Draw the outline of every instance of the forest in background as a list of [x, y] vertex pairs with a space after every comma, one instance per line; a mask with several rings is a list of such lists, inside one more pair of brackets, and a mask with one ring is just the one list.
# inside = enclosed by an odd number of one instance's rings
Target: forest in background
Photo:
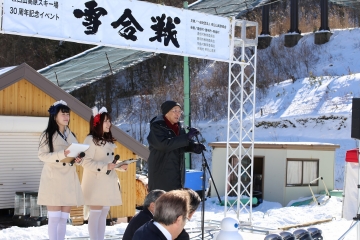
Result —
[[[183, 57], [163, 54], [158, 54], [151, 58], [127, 69], [71, 92], [71, 94], [88, 106], [106, 106], [116, 121], [121, 121], [125, 119], [136, 122], [148, 122], [152, 118], [163, 101], [171, 98], [183, 104]], [[228, 64], [195, 58], [189, 58], [191, 85], [191, 98], [192, 120], [197, 121], [202, 119], [217, 120], [223, 118], [227, 113]], [[19, 65], [24, 62], [37, 70], [82, 52], [95, 46], [83, 44], [61, 41], [2, 34], [0, 38], [0, 67]], [[268, 49], [258, 50], [257, 75], [257, 87], [264, 95], [270, 84], [286, 79], [296, 78], [302, 75], [308, 76], [312, 74], [310, 70], [304, 73], [301, 67], [301, 74], [296, 64], [310, 65], [319, 58], [319, 55], [306, 45], [295, 52], [292, 48], [287, 48], [280, 44], [272, 44]], [[341, 6], [329, 3], [329, 29], [338, 29], [359, 27], [359, 8]], [[299, 28], [302, 33], [315, 32], [320, 28], [320, 0], [300, 0], [299, 5]], [[272, 36], [286, 34], [290, 26], [290, 1], [270, 1], [270, 32]], [[260, 35], [262, 13], [260, 7], [249, 11], [239, 18], [258, 22]], [[176, 0], [153, 0], [149, 2], [182, 8], [184, 1]], [[284, 59], [286, 51], [292, 51], [297, 60]], [[278, 70], [276, 72], [272, 71], [275, 65]], [[193, 1], [188, 1], [190, 5]]]

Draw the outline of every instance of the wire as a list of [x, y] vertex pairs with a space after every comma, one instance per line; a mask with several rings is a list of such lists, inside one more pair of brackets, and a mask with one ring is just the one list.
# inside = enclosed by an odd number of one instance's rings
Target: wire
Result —
[[[243, 1], [238, 1], [238, 3], [227, 4], [227, 5], [221, 3], [221, 1], [217, 1], [218, 5], [214, 6], [206, 6], [205, 4], [201, 4], [205, 6], [203, 7], [195, 8], [199, 4], [203, 3], [205, 2], [200, 2], [197, 4], [193, 5], [188, 9], [197, 11], [213, 9], [217, 15], [222, 15], [222, 16], [231, 14], [233, 13], [237, 16], [241, 15], [240, 14], [239, 12], [250, 11], [256, 8], [269, 5], [274, 4], [281, 2], [283, 2], [286, 0], [262, 0], [264, 1], [258, 0], [247, 0]], [[330, 0], [332, 3], [349, 7], [355, 7], [359, 5], [360, 3], [358, 0]], [[239, 9], [235, 9], [232, 11], [223, 12], [219, 11], [220, 8], [227, 7], [227, 8], [230, 6], [238, 6], [238, 8], [242, 8], [241, 10]]]

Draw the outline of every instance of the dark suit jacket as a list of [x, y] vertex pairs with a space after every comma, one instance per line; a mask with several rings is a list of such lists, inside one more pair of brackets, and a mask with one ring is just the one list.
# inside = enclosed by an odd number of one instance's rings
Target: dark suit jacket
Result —
[[122, 239], [125, 240], [130, 240], [132, 239], [135, 232], [138, 229], [147, 222], [153, 219], [153, 215], [152, 214], [148, 209], [145, 209], [141, 211], [131, 219], [125, 231]]
[[177, 238], [174, 239], [176, 240], [190, 240], [189, 234], [185, 231], [185, 230], [184, 228]]
[[148, 222], [147, 222], [136, 231], [132, 239], [133, 240], [167, 240], [163, 233], [155, 226], [153, 220], [152, 220]]

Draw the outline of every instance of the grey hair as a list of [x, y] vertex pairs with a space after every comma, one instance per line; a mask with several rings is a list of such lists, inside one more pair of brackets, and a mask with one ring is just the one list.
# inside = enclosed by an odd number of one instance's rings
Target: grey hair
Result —
[[174, 224], [181, 215], [183, 221], [185, 221], [188, 216], [189, 206], [189, 195], [185, 191], [179, 190], [173, 190], [162, 195], [156, 200], [155, 205], [155, 209], [153, 217], [154, 221], [158, 222], [167, 226]]
[[143, 208], [145, 209], [149, 207], [151, 203], [156, 201], [159, 197], [165, 193], [167, 193], [163, 190], [157, 189], [150, 191], [146, 197], [143, 204]]

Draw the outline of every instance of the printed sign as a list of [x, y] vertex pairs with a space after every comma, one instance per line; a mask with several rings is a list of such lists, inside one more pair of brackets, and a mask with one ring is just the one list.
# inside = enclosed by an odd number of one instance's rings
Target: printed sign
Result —
[[85, 1], [79, 0], [3, 0], [3, 19], [1, 32], [5, 33], [77, 42], [155, 52], [226, 61], [230, 59], [230, 19], [167, 6], [140, 1], [128, 0], [89, 0]]

